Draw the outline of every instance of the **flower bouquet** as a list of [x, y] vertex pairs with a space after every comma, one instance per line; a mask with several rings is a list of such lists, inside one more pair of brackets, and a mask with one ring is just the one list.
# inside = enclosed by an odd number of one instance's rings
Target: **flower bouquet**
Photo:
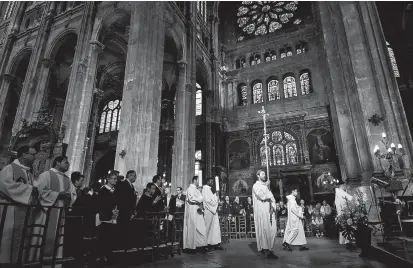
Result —
[[336, 217], [335, 221], [337, 225], [339, 230], [342, 234], [347, 240], [352, 241], [356, 240], [356, 234], [357, 230], [361, 231], [361, 229], [368, 228], [368, 215], [366, 203], [363, 192], [357, 191], [355, 197], [351, 200], [345, 198], [345, 204], [342, 208], [342, 213]]

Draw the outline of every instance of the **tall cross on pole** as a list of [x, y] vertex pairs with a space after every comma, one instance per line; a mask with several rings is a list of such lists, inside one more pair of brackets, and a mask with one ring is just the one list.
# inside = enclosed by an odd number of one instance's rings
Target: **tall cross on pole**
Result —
[[264, 127], [264, 138], [265, 146], [266, 164], [267, 177], [268, 181], [270, 179], [269, 172], [268, 148], [267, 144], [268, 136], [266, 129], [266, 118], [269, 114], [266, 113], [264, 106], [262, 106], [262, 108], [258, 113], [262, 115], [263, 119]]

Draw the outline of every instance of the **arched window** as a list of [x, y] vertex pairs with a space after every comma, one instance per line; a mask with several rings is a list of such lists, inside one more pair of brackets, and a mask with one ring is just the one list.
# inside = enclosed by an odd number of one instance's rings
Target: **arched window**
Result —
[[280, 49], [280, 56], [281, 58], [285, 58], [287, 55], [286, 49], [285, 48], [281, 48], [283, 49]]
[[276, 60], [277, 56], [276, 55], [276, 51], [275, 50], [271, 50], [270, 52], [271, 60]]
[[246, 61], [245, 57], [240, 57], [242, 58], [238, 58], [236, 61], [236, 69], [237, 69], [241, 68], [246, 67]]
[[301, 94], [303, 95], [307, 95], [311, 93], [312, 89], [311, 84], [311, 79], [310, 72], [308, 71], [302, 71], [300, 77]]
[[250, 56], [250, 65], [253, 66], [257, 64], [260, 64], [261, 59], [260, 54], [257, 53]]
[[268, 82], [268, 101], [272, 101], [275, 100], [280, 99], [280, 96], [279, 83], [277, 79], [273, 79]]
[[202, 173], [201, 162], [200, 162], [202, 159], [202, 152], [201, 150], [197, 150], [195, 153], [195, 176], [198, 176], [199, 178], [199, 182], [201, 186], [202, 184]]
[[6, 8], [6, 11], [5, 11], [3, 19], [6, 20], [11, 17], [12, 14], [16, 3], [15, 1], [9, 1]]
[[307, 52], [308, 48], [307, 47], [307, 43], [303, 42], [298, 42], [296, 46], [296, 53], [297, 55], [303, 53]]
[[207, 2], [205, 1], [198, 1], [197, 4], [197, 10], [199, 15], [200, 15], [204, 22], [207, 22]]
[[397, 64], [393, 49], [389, 46], [391, 45], [386, 41], [387, 49], [388, 47], [388, 52], [389, 54], [392, 67], [395, 77], [400, 77], [400, 75]]
[[99, 134], [104, 133], [115, 131], [119, 129], [119, 126], [121, 110], [122, 101], [120, 100], [112, 100], [107, 103], [103, 109], [100, 117], [100, 121]]
[[[297, 141], [290, 133], [283, 131], [278, 130], [271, 132], [267, 141], [268, 157], [270, 166], [282, 166], [289, 165], [298, 164], [298, 146]], [[260, 152], [261, 166], [266, 166], [265, 145], [265, 141], [263, 137], [260, 144]]]
[[248, 104], [248, 99], [247, 86], [244, 84], [240, 84], [238, 87], [239, 105], [240, 106], [244, 106]]
[[260, 82], [258, 82], [253, 85], [253, 104], [260, 103], [264, 102], [263, 101], [263, 96], [262, 83]]
[[202, 115], [202, 92], [201, 87], [197, 82], [196, 85], [196, 89], [197, 87], [196, 94], [196, 115], [199, 116], [197, 115]]
[[292, 48], [291, 47], [287, 47], [286, 50], [286, 56], [288, 57], [293, 55]]
[[270, 51], [266, 51], [264, 54], [264, 58], [265, 62], [267, 62], [271, 61]]
[[296, 84], [295, 79], [291, 73], [290, 75], [286, 76], [283, 81], [284, 87], [284, 94], [285, 98], [287, 98], [296, 97], [297, 95]]

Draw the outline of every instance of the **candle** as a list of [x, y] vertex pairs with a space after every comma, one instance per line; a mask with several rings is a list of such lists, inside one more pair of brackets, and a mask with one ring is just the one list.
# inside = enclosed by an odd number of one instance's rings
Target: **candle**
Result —
[[381, 150], [379, 149], [378, 145], [375, 145], [374, 149], [374, 153], [378, 152], [379, 151]]
[[392, 149], [390, 148], [389, 147], [387, 151], [389, 152], [392, 152]]
[[399, 149], [403, 148], [401, 144], [398, 144], [398, 149]]
[[391, 143], [390, 147], [391, 145], [391, 148], [396, 148], [395, 144], [393, 143]]
[[386, 138], [386, 135], [383, 131], [382, 136], [384, 138]]
[[215, 177], [216, 191], [219, 191], [219, 178], [220, 177], [216, 176]]

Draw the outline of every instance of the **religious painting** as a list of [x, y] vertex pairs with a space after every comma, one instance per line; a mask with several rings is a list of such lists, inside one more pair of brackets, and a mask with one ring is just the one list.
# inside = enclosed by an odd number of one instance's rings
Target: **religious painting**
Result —
[[327, 130], [323, 129], [317, 129], [310, 132], [307, 136], [307, 140], [310, 160], [311, 164], [322, 164], [332, 162], [334, 162], [336, 158], [336, 154], [335, 149], [333, 137], [331, 132]]
[[250, 170], [249, 169], [244, 171], [240, 171], [230, 172], [229, 177], [229, 195], [232, 196], [247, 196], [251, 195], [251, 192], [254, 181], [251, 178]]
[[250, 157], [249, 144], [244, 140], [236, 140], [231, 143], [229, 147], [229, 170], [239, 170], [249, 168], [250, 164]]

